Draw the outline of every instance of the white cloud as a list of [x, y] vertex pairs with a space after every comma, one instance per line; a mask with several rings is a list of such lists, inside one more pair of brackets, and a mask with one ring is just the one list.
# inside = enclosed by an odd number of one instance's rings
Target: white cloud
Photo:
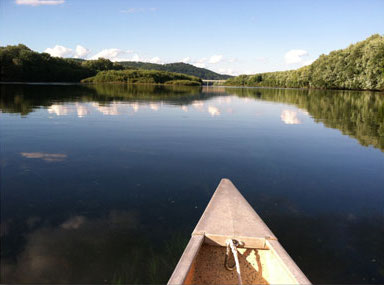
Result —
[[208, 62], [211, 64], [215, 64], [220, 62], [221, 60], [222, 62], [223, 56], [224, 55], [213, 55], [209, 58]]
[[141, 58], [140, 57], [138, 54], [134, 54], [132, 58], [130, 59], [133, 61], [140, 61]]
[[257, 62], [261, 62], [264, 63], [268, 62], [268, 58], [261, 56], [260, 57], [256, 57], [255, 59]]
[[86, 57], [90, 52], [90, 50], [80, 45], [77, 45], [75, 51], [75, 53], [74, 57], [77, 58], [86, 58]]
[[121, 10], [120, 12], [124, 13], [131, 14], [138, 12], [140, 10], [137, 8], [128, 8], [130, 9]]
[[150, 11], [151, 12], [157, 11], [157, 8], [151, 7], [153, 8], [130, 8], [123, 10], [120, 11], [121, 13], [132, 14], [146, 12]]
[[57, 57], [67, 57], [72, 55], [73, 54], [73, 50], [69, 48], [63, 46], [57, 45], [56, 44], [54, 48], [48, 48], [44, 51], [52, 56]]
[[191, 61], [191, 58], [189, 57], [184, 58], [182, 61], [182, 62], [187, 63], [191, 62], [194, 66], [202, 68], [206, 68], [208, 66], [206, 65], [216, 64], [223, 61], [224, 57], [223, 55], [213, 55], [207, 58], [202, 58], [196, 61]]
[[297, 118], [297, 114], [299, 114], [295, 111], [289, 110], [283, 110], [280, 117], [282, 121], [286, 124], [301, 124], [301, 121]]
[[308, 55], [308, 52], [304, 50], [299, 49], [295, 49], [287, 52], [284, 57], [286, 65], [287, 64], [296, 64], [303, 63]]
[[129, 50], [125, 50], [114, 48], [110, 48], [112, 49], [105, 49], [101, 51], [92, 57], [91, 59], [95, 59], [102, 58], [108, 59], [112, 61], [125, 61], [130, 60], [130, 57], [129, 57], [132, 53], [133, 52]]
[[162, 60], [158, 57], [157, 56], [153, 57], [143, 57], [136, 53], [135, 52], [134, 54], [132, 50], [124, 50], [117, 48], [112, 48], [108, 49], [105, 49], [92, 56], [91, 59], [95, 59], [102, 58], [108, 59], [112, 61], [138, 61], [145, 62], [158, 63], [156, 64], [162, 63]]
[[32, 6], [49, 5], [59, 5], [65, 3], [65, 0], [17, 0], [14, 2], [18, 5], [28, 5]]
[[238, 75], [238, 72], [233, 71], [231, 68], [220, 68], [218, 71], [219, 73], [229, 75]]
[[194, 63], [195, 66], [201, 68], [205, 68], [206, 66], [206, 64], [205, 63], [201, 63], [197, 62], [198, 63]]
[[158, 64], [161, 63], [161, 59], [158, 57], [154, 57], [150, 59], [149, 62]]

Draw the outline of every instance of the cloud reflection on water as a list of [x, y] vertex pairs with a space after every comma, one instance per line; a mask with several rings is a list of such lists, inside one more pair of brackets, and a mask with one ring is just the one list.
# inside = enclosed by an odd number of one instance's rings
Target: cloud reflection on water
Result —
[[282, 122], [283, 122], [286, 124], [302, 124], [302, 122], [298, 119], [297, 115], [298, 113], [297, 111], [289, 110], [283, 110], [280, 117]]
[[[89, 103], [83, 102], [67, 105], [54, 104], [47, 109], [48, 113], [58, 116], [76, 115], [79, 118], [83, 118], [96, 113], [100, 113], [106, 116], [113, 116], [129, 114], [130, 115], [137, 112], [141, 109], [158, 112], [163, 106], [163, 101], [147, 102], [133, 102], [129, 103], [121, 101], [114, 101], [112, 102], [103, 103], [95, 102]], [[201, 100], [195, 100], [188, 104], [179, 106], [182, 111], [187, 112], [193, 109], [200, 112], [206, 112], [212, 117], [223, 115], [223, 111], [228, 114], [232, 114], [234, 110], [232, 107], [227, 107], [221, 108], [218, 106], [226, 105], [230, 106], [233, 102], [233, 98], [227, 97], [218, 97], [208, 103]], [[168, 107], [170, 106], [164, 105]]]
[[80, 118], [84, 117], [90, 113], [90, 110], [86, 107], [87, 106], [82, 104], [76, 103], [76, 108], [77, 116]]
[[159, 104], [151, 103], [150, 102], [149, 107], [150, 109], [154, 111], [158, 111], [159, 109]]
[[67, 115], [69, 112], [69, 110], [67, 106], [63, 105], [53, 104], [55, 105], [51, 105], [48, 109], [48, 113], [53, 114], [57, 114], [55, 115], [60, 116]]
[[[136, 212], [113, 210], [105, 217], [90, 219], [80, 215], [71, 217], [57, 227], [50, 227], [44, 226], [37, 229], [26, 236], [26, 244], [23, 251], [18, 256], [16, 262], [9, 260], [2, 260], [1, 269], [3, 275], [2, 280], [6, 283], [71, 283], [75, 282], [98, 283], [103, 281], [107, 278], [112, 278], [114, 268], [118, 268], [118, 258], [122, 258], [134, 249], [135, 238], [134, 233], [139, 224], [138, 216]], [[113, 271], [109, 276], [109, 274], [108, 269]], [[112, 280], [106, 280], [109, 284]]]
[[209, 106], [208, 109], [209, 114], [213, 117], [215, 116], [219, 116], [221, 114], [220, 110], [216, 107], [212, 106]]
[[34, 152], [28, 152], [30, 153], [24, 152], [20, 152], [21, 156], [31, 159], [41, 159], [48, 162], [57, 162], [64, 161], [67, 157], [67, 155], [66, 154], [56, 153], [52, 153]]

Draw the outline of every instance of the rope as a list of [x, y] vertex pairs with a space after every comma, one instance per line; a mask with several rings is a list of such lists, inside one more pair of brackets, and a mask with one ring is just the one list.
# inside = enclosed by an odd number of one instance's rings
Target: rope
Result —
[[242, 281], [240, 269], [240, 264], [239, 264], [237, 248], [235, 244], [239, 244], [238, 242], [231, 239], [227, 239], [229, 240], [226, 240], [227, 248], [227, 254], [225, 263], [226, 268], [230, 270], [233, 270], [234, 268], [229, 267], [227, 263], [227, 257], [229, 254], [229, 249], [231, 249], [235, 262], [236, 270], [238, 275], [238, 279], [239, 285], [242, 285]]

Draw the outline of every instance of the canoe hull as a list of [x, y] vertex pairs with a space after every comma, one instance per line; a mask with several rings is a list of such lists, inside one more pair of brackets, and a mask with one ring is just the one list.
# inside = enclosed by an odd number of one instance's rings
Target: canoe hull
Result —
[[222, 179], [212, 198], [199, 221], [185, 250], [170, 279], [168, 284], [237, 284], [237, 278], [236, 271], [228, 271], [224, 266], [224, 262], [227, 239], [235, 239], [243, 242], [243, 246], [238, 251], [242, 278], [244, 284], [310, 284], [310, 282], [284, 249], [275, 236], [236, 188], [229, 179]]

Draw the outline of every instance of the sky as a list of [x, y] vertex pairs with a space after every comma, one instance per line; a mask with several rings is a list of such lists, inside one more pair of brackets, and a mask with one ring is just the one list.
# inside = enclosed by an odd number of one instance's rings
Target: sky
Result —
[[233, 75], [293, 69], [309, 64], [322, 54], [326, 54], [333, 50], [345, 48], [351, 44], [364, 39], [375, 33], [384, 34], [384, 0], [253, 0], [222, 1], [208, 0], [180, 1], [174, 0], [108, 0], [0, 0], [0, 46], [23, 44], [38, 52], [47, 52], [54, 56], [94, 59], [102, 57], [115, 61], [127, 60], [160, 63], [185, 62], [219, 72]]

